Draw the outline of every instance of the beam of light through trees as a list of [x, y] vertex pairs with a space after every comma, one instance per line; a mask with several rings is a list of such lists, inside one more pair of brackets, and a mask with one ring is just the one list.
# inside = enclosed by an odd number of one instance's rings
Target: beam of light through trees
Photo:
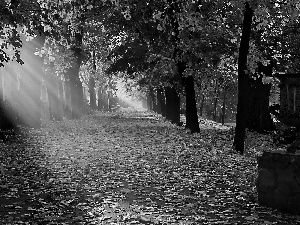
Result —
[[7, 109], [7, 114], [16, 119], [22, 124], [31, 126], [34, 121], [38, 120], [37, 115], [40, 115], [41, 111], [40, 97], [42, 80], [44, 75], [41, 71], [41, 60], [34, 53], [38, 44], [35, 39], [31, 41], [27, 42], [24, 37], [22, 37], [23, 45], [20, 51], [20, 55], [25, 64], [21, 65], [14, 61], [7, 63], [2, 70], [2, 81], [1, 90], [3, 98], [5, 104], [9, 106]]

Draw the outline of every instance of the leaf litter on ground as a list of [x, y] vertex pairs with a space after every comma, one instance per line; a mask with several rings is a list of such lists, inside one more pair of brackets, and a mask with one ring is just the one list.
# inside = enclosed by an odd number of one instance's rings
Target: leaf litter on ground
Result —
[[255, 184], [257, 173], [257, 164], [256, 157], [266, 150], [274, 149], [270, 137], [248, 132], [246, 142], [246, 153], [243, 157], [232, 151], [233, 132], [231, 128], [200, 118], [201, 133], [197, 134], [190, 134], [182, 127], [175, 126], [158, 115], [147, 111], [125, 111], [112, 113], [100, 112], [74, 120], [65, 120], [61, 122], [46, 122], [40, 130], [24, 129], [16, 139], [10, 142], [1, 142], [0, 163], [0, 224], [295, 224], [300, 223], [299, 217], [279, 212], [257, 204]]

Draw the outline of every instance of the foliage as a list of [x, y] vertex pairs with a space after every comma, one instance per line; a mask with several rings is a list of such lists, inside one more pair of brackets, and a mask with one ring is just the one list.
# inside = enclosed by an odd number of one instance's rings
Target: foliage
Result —
[[0, 219], [1, 224], [16, 223], [73, 224], [115, 224], [119, 223], [132, 224], [210, 224], [214, 223], [231, 224], [239, 223], [246, 224], [296, 224], [300, 217], [283, 214], [269, 208], [258, 206], [255, 199], [256, 156], [263, 150], [271, 149], [270, 137], [252, 133], [248, 135], [246, 156], [236, 156], [231, 150], [232, 130], [211, 121], [201, 120], [201, 134], [189, 135], [185, 130], [163, 121], [156, 115], [143, 112], [122, 112], [115, 113], [102, 113], [86, 116], [80, 120], [72, 120], [45, 124], [41, 130], [24, 130], [26, 136], [16, 136], [12, 142], [1, 143], [0, 162], [0, 208], [3, 213]]

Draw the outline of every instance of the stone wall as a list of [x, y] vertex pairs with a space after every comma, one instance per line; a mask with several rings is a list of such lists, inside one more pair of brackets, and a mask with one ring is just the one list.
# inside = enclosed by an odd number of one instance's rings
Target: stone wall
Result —
[[258, 200], [260, 205], [266, 206], [274, 208], [296, 214], [300, 214], [300, 155], [290, 154], [285, 153], [281, 152], [264, 152], [262, 156], [258, 158], [258, 177], [257, 182]]

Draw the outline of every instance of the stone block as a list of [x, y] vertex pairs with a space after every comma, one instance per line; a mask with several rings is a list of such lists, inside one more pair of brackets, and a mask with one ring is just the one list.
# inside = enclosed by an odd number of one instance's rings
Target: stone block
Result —
[[269, 192], [271, 188], [272, 189], [274, 190], [275, 188], [275, 183], [276, 185], [275, 178], [276, 180], [275, 174], [270, 171], [269, 170], [264, 168], [260, 168], [259, 171], [257, 181], [258, 189], [263, 192]]
[[281, 210], [287, 210], [288, 206], [288, 198], [278, 190], [276, 190], [272, 192], [261, 192], [259, 189], [258, 191], [258, 198], [259, 204], [265, 206], [278, 209]]
[[279, 152], [264, 152], [262, 156], [258, 158], [258, 175], [257, 182], [258, 200], [260, 205], [262, 205], [293, 213], [300, 215], [300, 155], [294, 154], [290, 154]]
[[[275, 155], [274, 164], [275, 164], [273, 169], [275, 169], [277, 174], [278, 173], [281, 172], [281, 171], [286, 169], [291, 163], [287, 158], [286, 156], [281, 154], [282, 155]], [[280, 156], [281, 156], [281, 158], [277, 158]]]
[[274, 162], [272, 158], [272, 155], [267, 154], [263, 153], [264, 154], [260, 157], [258, 157], [258, 163], [260, 166], [262, 168], [271, 170], [274, 169]]
[[300, 215], [300, 192], [299, 194], [291, 196], [288, 199], [288, 204], [287, 211], [293, 213], [293, 214], [297, 214]]
[[[295, 168], [295, 175], [294, 173], [295, 177], [295, 178], [298, 184], [300, 185], [300, 168]], [[299, 164], [298, 167], [300, 164], [300, 162]]]
[[298, 193], [300, 189], [300, 188], [297, 181], [295, 177], [295, 169], [293, 165], [294, 164], [289, 164], [289, 166], [277, 173], [277, 186], [280, 191], [284, 193], [288, 196], [294, 195]]

